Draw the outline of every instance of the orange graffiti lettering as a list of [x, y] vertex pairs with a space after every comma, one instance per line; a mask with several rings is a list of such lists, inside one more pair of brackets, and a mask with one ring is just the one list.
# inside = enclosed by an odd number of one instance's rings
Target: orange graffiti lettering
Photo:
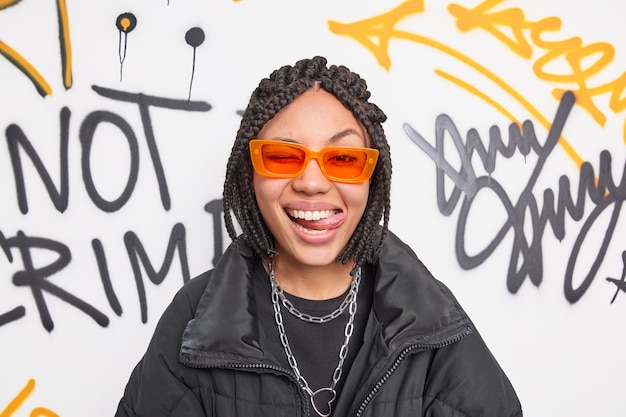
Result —
[[34, 409], [30, 412], [30, 417], [59, 417], [56, 413], [46, 408], [42, 407], [38, 407]]
[[[491, 8], [503, 1], [501, 0], [488, 0], [472, 9], [465, 8], [456, 4], [450, 4], [448, 7], [449, 12], [457, 18], [457, 26], [460, 31], [465, 32], [480, 27], [501, 41], [516, 53], [525, 58], [530, 58], [532, 54], [532, 47], [524, 35], [523, 30], [531, 28], [525, 20], [523, 11], [518, 8], [511, 8], [503, 11], [492, 13], [487, 13]], [[502, 30], [507, 27], [511, 32], [510, 37]]]
[[59, 22], [59, 31], [60, 47], [62, 63], [63, 82], [66, 89], [71, 88], [73, 82], [72, 79], [72, 52], [69, 28], [69, 22], [66, 3], [65, 0], [57, 0], [57, 10]]
[[[514, 52], [527, 59], [531, 59], [534, 46], [538, 47], [540, 56], [533, 63], [533, 71], [538, 78], [545, 81], [574, 84], [568, 88], [554, 88], [553, 95], [556, 99], [560, 98], [567, 89], [575, 92], [577, 104], [590, 114], [598, 125], [604, 126], [606, 119], [605, 113], [597, 107], [594, 101], [595, 97], [602, 94], [611, 94], [610, 108], [615, 114], [625, 109], [622, 97], [626, 72], [613, 81], [599, 86], [589, 87], [588, 81], [608, 66], [614, 60], [615, 48], [610, 43], [600, 42], [584, 45], [581, 38], [575, 37], [554, 41], [546, 41], [542, 34], [549, 33], [553, 34], [561, 29], [561, 19], [553, 16], [544, 18], [534, 22], [527, 20], [521, 8], [510, 8], [499, 11], [493, 11], [494, 7], [501, 4], [504, 0], [486, 0], [471, 10], [457, 4], [449, 4], [448, 11], [457, 19], [456, 26], [463, 32], [479, 28], [486, 31], [505, 44]], [[551, 73], [547, 68], [557, 60], [565, 61], [570, 73]], [[626, 124], [622, 135], [626, 144]], [[524, 34], [525, 30], [529, 35], [528, 39]], [[504, 33], [505, 28], [510, 35]]]
[[22, 0], [0, 0], [0, 10], [14, 5], [20, 2]]
[[0, 41], [0, 53], [4, 56], [26, 75], [32, 82], [39, 93], [43, 96], [52, 94], [52, 90], [49, 84], [37, 70], [20, 54], [4, 42]]
[[[391, 39], [407, 40], [434, 48], [452, 57], [481, 74], [495, 84], [521, 105], [531, 114], [549, 131], [552, 122], [546, 117], [521, 94], [499, 76], [468, 56], [449, 46], [430, 38], [414, 33], [394, 28], [397, 22], [411, 14], [424, 10], [422, 1], [409, 0], [391, 11], [376, 17], [370, 18], [352, 23], [329, 22], [329, 29], [336, 34], [351, 36], [374, 54], [380, 65], [387, 69], [390, 69], [391, 61], [388, 54], [388, 46]], [[489, 94], [482, 92], [475, 87], [441, 70], [435, 70], [436, 74], [456, 84], [461, 88], [483, 100], [494, 107], [512, 121], [519, 123], [514, 117], [501, 106], [496, 105], [495, 101], [489, 98]], [[580, 167], [584, 161], [565, 138], [561, 136], [559, 143], [571, 159]], [[377, 37], [378, 44], [373, 43]]]
[[[390, 11], [379, 16], [352, 23], [347, 24], [334, 21], [329, 21], [329, 28], [331, 32], [344, 35], [352, 36], [375, 56], [382, 67], [389, 71], [391, 63], [387, 48], [394, 28], [397, 22], [410, 15], [424, 11], [424, 4], [422, 0], [409, 0]], [[378, 37], [379, 41], [378, 45], [369, 38]]]
[[[555, 48], [538, 59], [534, 65], [534, 70], [538, 77], [547, 81], [567, 83], [574, 83], [580, 87], [576, 91], [577, 103], [583, 107], [594, 119], [599, 124], [603, 126], [606, 120], [606, 116], [597, 108], [593, 101], [589, 89], [586, 84], [586, 80], [596, 74], [609, 63], [613, 60], [614, 54], [614, 50], [612, 46], [604, 43], [597, 43], [583, 47], [580, 39], [575, 38], [576, 42], [574, 47]], [[571, 74], [554, 74], [544, 71], [544, 68], [552, 61], [562, 56], [566, 59], [572, 70]], [[586, 67], [582, 67], [582, 61], [592, 56], [598, 59]], [[555, 89], [554, 94], [558, 94], [559, 89]]]
[[[34, 390], [35, 386], [35, 379], [30, 379], [23, 388], [18, 394], [7, 406], [1, 413], [0, 411], [0, 417], [11, 417], [21, 406], [26, 399], [31, 395]], [[42, 407], [36, 407], [30, 412], [30, 417], [60, 417], [56, 413], [46, 408]]]
[[[64, 88], [69, 89], [72, 85], [72, 52], [70, 36], [68, 15], [65, 0], [57, 0], [57, 11], [59, 26], [59, 33], [63, 80]], [[34, 66], [17, 51], [4, 42], [0, 41], [0, 54], [6, 58], [22, 72], [33, 84], [40, 95], [44, 97], [52, 94], [52, 89], [50, 85]], [[18, 3], [21, 0], [0, 0], [0, 10]]]

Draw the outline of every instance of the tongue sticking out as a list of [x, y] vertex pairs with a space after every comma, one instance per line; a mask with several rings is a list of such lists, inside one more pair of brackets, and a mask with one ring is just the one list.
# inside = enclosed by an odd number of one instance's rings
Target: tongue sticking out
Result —
[[311, 230], [324, 230], [333, 228], [334, 222], [330, 221], [330, 219], [314, 220], [292, 219], [292, 221], [305, 228]]
[[334, 212], [327, 217], [314, 220], [308, 220], [304, 218], [290, 216], [292, 221], [297, 224], [306, 229], [311, 230], [319, 231], [333, 229], [340, 226], [343, 222], [346, 216], [341, 212]]

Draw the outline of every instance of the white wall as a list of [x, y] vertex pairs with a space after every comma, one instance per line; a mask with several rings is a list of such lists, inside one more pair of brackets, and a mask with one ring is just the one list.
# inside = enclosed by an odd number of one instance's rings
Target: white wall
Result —
[[[623, 416], [623, 393], [626, 297], [622, 290], [626, 264], [625, 221], [621, 206], [626, 196], [623, 82], [626, 60], [622, 21], [626, 7], [617, 1], [503, 1], [481, 13], [492, 16], [480, 29], [477, 14], [458, 20], [460, 8], [477, 8], [482, 1], [287, 1], [115, 0], [97, 1], [22, 1], [10, 7], [0, 3], [0, 199], [0, 416], [29, 416], [33, 410], [47, 416], [112, 415], [133, 366], [140, 359], [162, 310], [185, 279], [212, 267], [213, 257], [229, 242], [221, 229], [219, 207], [225, 162], [250, 90], [276, 67], [318, 54], [348, 66], [367, 78], [375, 100], [389, 115], [385, 128], [393, 151], [394, 175], [391, 228], [415, 249], [434, 274], [455, 292], [516, 387], [527, 416]], [[504, 142], [509, 143], [509, 123], [530, 120], [542, 149], [555, 118], [562, 90], [574, 90], [578, 103], [561, 117], [562, 136], [552, 151], [532, 149], [525, 157], [519, 147], [510, 158], [498, 153], [489, 179], [478, 155], [464, 151], [469, 129], [475, 129], [486, 148], [491, 127], [499, 128]], [[580, 216], [560, 212], [561, 234], [554, 218], [544, 221], [542, 215], [565, 202], [559, 193], [576, 195], [584, 162], [602, 182], [611, 173], [603, 202], [585, 196]], [[124, 63], [120, 66], [120, 38], [115, 19], [128, 11], [138, 19], [135, 29], [127, 33]], [[200, 27], [206, 38], [196, 49], [193, 83], [193, 48], [184, 39], [191, 27]], [[442, 169], [441, 204], [459, 187], [458, 200], [449, 200], [448, 212], [438, 205], [437, 166]], [[447, 127], [439, 150], [434, 152], [437, 127]], [[495, 13], [514, 22], [507, 27], [492, 25]], [[606, 172], [601, 174], [601, 154], [612, 158]], [[173, 259], [162, 268], [171, 236]], [[57, 5], [67, 6], [67, 20], [59, 19]], [[545, 202], [546, 190], [555, 196], [555, 203]], [[33, 160], [41, 159], [43, 176], [35, 167]], [[163, 274], [147, 274], [147, 264]], [[25, 143], [32, 145], [34, 158], [25, 151]], [[568, 189], [559, 184], [562, 178], [570, 179]], [[41, 178], [50, 176], [49, 191]]]

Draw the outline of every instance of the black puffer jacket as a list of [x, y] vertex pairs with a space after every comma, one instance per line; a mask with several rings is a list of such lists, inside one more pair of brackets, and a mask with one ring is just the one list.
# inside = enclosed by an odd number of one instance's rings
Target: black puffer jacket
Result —
[[[344, 374], [345, 384], [332, 415], [338, 417], [351, 416], [510, 417], [522, 415], [520, 403], [509, 381], [483, 342], [470, 320], [447, 288], [435, 280], [411, 250], [396, 237], [389, 235], [376, 268], [373, 307], [366, 326], [364, 343], [349, 371]], [[115, 416], [168, 417], [213, 416], [217, 417], [252, 416], [294, 417], [311, 415], [309, 402], [290, 372], [265, 355], [262, 335], [256, 316], [256, 304], [252, 294], [250, 274], [258, 258], [242, 243], [239, 249], [229, 248], [213, 270], [193, 279], [181, 289], [161, 318], [146, 354], [133, 372]]]

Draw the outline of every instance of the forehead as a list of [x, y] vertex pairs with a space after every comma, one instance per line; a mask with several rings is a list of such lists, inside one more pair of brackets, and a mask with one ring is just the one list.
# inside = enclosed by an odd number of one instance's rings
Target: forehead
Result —
[[264, 126], [259, 133], [259, 137], [265, 139], [289, 140], [306, 144], [311, 141], [317, 144], [323, 145], [336, 140], [337, 134], [346, 131], [354, 132], [346, 136], [353, 146], [365, 146], [367, 142], [367, 136], [364, 128], [351, 111], [346, 108], [334, 95], [322, 89], [310, 89], [300, 95], [292, 102], [283, 108], [270, 120]]

